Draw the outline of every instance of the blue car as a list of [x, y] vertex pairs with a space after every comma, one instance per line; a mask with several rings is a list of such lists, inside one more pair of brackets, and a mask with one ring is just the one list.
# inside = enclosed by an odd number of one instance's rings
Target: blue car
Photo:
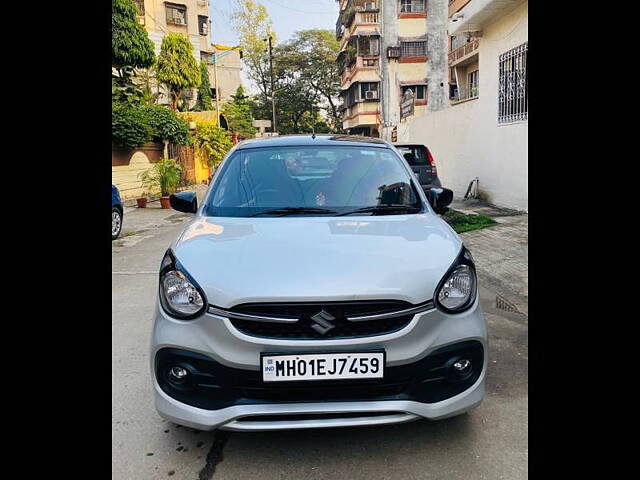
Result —
[[122, 229], [123, 219], [123, 207], [119, 191], [116, 186], [112, 184], [112, 240], [117, 239], [120, 234]]

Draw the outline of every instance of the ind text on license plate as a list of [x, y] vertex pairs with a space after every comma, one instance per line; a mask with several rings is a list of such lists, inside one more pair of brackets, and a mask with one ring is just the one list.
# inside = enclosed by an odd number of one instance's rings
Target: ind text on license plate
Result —
[[262, 366], [263, 378], [264, 382], [283, 381], [356, 379], [383, 378], [384, 364], [384, 352], [353, 353], [306, 354], [290, 355], [270, 355], [266, 354], [262, 356]]

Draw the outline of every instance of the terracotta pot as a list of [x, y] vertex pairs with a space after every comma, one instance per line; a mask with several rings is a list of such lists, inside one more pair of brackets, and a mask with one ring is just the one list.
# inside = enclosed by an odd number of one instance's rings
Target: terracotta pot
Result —
[[146, 197], [136, 198], [137, 206], [139, 208], [146, 208], [148, 200]]
[[169, 196], [164, 196], [160, 197], [161, 208], [164, 209], [170, 209], [171, 207], [170, 205]]

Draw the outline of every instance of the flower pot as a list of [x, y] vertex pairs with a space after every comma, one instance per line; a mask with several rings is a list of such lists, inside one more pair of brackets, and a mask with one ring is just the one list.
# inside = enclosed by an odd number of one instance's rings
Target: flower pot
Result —
[[169, 209], [171, 208], [169, 198], [169, 196], [161, 196], [160, 198], [161, 208], [164, 209]]
[[139, 208], [146, 208], [148, 200], [146, 197], [136, 198], [137, 206]]

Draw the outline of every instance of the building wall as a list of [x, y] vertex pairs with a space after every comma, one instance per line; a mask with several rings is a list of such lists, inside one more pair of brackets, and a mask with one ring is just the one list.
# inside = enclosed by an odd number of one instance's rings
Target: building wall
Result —
[[426, 23], [425, 18], [402, 18], [398, 20], [398, 35], [401, 37], [417, 37], [425, 35], [426, 31]]
[[[241, 84], [241, 79], [240, 75], [241, 67], [240, 51], [233, 49], [230, 53], [218, 60], [217, 70], [218, 92], [221, 104], [231, 100], [231, 96], [234, 95], [237, 89]], [[212, 89], [216, 86], [215, 82], [213, 65], [209, 65], [209, 78]], [[224, 53], [223, 50], [218, 53]]]
[[463, 196], [469, 184], [475, 177], [479, 177], [479, 188], [489, 202], [497, 205], [527, 211], [528, 207], [528, 121], [509, 124], [498, 124], [498, 61], [499, 55], [527, 41], [528, 37], [528, 2], [526, 2], [484, 28], [479, 48], [479, 98], [452, 105], [440, 111], [429, 111], [424, 116], [411, 118], [398, 127], [398, 140], [425, 143], [432, 152], [443, 185], [453, 189], [457, 197]]

